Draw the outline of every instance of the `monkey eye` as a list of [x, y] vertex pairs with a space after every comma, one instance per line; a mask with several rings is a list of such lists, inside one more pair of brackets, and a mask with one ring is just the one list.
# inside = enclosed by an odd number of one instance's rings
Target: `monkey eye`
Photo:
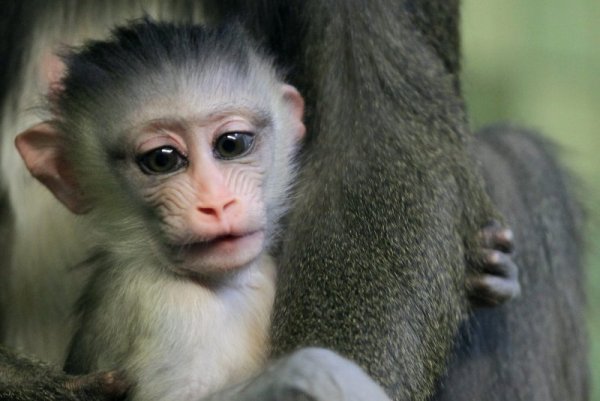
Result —
[[169, 146], [164, 146], [149, 151], [138, 157], [137, 161], [140, 168], [145, 174], [167, 174], [178, 170], [187, 165], [187, 159], [174, 148]]
[[214, 150], [216, 157], [223, 159], [231, 159], [240, 157], [246, 154], [252, 149], [254, 141], [254, 134], [249, 132], [229, 132], [221, 135], [215, 140]]

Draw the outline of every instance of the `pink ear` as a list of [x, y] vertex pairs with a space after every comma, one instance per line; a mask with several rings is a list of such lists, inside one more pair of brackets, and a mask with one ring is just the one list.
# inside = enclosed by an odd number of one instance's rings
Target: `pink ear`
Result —
[[44, 122], [30, 128], [17, 136], [15, 143], [17, 149], [31, 174], [51, 191], [58, 200], [74, 213], [83, 214], [90, 210], [90, 206], [85, 200], [76, 181], [71, 167], [64, 155], [63, 146], [59, 132], [49, 123]]
[[292, 114], [292, 120], [296, 123], [295, 128], [296, 136], [298, 140], [302, 139], [306, 132], [306, 128], [303, 123], [304, 107], [304, 101], [302, 97], [296, 88], [287, 84], [282, 85], [283, 95], [286, 101], [290, 106]]

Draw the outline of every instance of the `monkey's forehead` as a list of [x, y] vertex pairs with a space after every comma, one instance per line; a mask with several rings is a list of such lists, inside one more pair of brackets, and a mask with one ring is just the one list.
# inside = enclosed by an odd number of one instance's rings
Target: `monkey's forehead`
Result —
[[131, 126], [137, 123], [167, 116], [182, 118], [196, 118], [216, 113], [237, 112], [257, 116], [274, 114], [280, 107], [280, 93], [281, 83], [275, 80], [269, 72], [253, 74], [249, 77], [229, 75], [226, 69], [221, 68], [208, 71], [204, 74], [194, 70], [169, 69], [146, 74], [132, 76], [121, 82], [116, 82], [98, 89], [97, 93], [90, 92], [81, 102], [74, 98], [68, 108], [63, 109], [66, 119], [83, 120], [96, 124], [101, 123], [107, 130], [115, 132], [122, 130], [124, 124]]
[[[211, 77], [195, 77], [191, 75], [151, 79], [142, 84], [135, 84], [123, 92], [119, 99], [126, 101], [122, 106], [123, 110], [129, 110], [128, 115], [143, 120], [167, 114], [190, 118], [199, 118], [221, 113], [240, 113], [250, 115], [265, 115], [272, 114], [274, 109], [278, 108], [280, 84], [269, 79], [258, 79], [252, 80], [217, 76], [216, 74]], [[109, 103], [115, 101], [108, 98]]]
[[171, 104], [162, 105], [158, 103], [151, 106], [141, 108], [136, 112], [130, 113], [129, 117], [123, 123], [124, 131], [133, 135], [147, 131], [153, 131], [168, 130], [178, 132], [189, 131], [199, 127], [206, 127], [226, 121], [241, 120], [248, 122], [254, 129], [261, 130], [273, 126], [274, 116], [272, 110], [258, 106], [249, 99], [239, 99], [235, 102], [229, 101], [204, 105], [200, 107], [194, 107], [188, 103], [176, 108]]

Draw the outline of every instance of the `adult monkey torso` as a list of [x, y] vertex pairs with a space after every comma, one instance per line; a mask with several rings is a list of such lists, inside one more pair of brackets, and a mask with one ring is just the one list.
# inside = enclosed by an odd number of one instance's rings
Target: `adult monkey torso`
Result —
[[[456, 2], [309, 2], [228, 2], [219, 3], [228, 10], [239, 10], [264, 35], [283, 60], [293, 68], [292, 75], [315, 114], [309, 121], [309, 136], [303, 191], [296, 213], [290, 217], [290, 236], [283, 245], [283, 264], [300, 259], [300, 270], [291, 272], [282, 297], [276, 301], [275, 345], [279, 354], [303, 344], [327, 345], [359, 361], [399, 399], [422, 399], [432, 392], [434, 379], [443, 369], [452, 338], [467, 310], [463, 287], [465, 259], [477, 229], [493, 216], [466, 150], [469, 143], [461, 100], [457, 92]], [[25, 30], [33, 29], [37, 36], [23, 35], [34, 44], [18, 85], [30, 85], [22, 93], [35, 94], [44, 81], [36, 69], [46, 44], [95, 33], [140, 11], [137, 6], [114, 2], [114, 8], [95, 2], [34, 2], [20, 6], [41, 18], [21, 27]], [[162, 18], [181, 13], [189, 17], [197, 7], [191, 2], [170, 2], [162, 7], [144, 3], [146, 11]], [[46, 295], [69, 294], [61, 289], [73, 287], [62, 279], [44, 285], [37, 306], [46, 306]], [[28, 217], [29, 209], [15, 214], [17, 233], [30, 239], [33, 233], [18, 230], [24, 227], [37, 227], [40, 217]], [[27, 283], [31, 274], [25, 266], [46, 266], [26, 259], [36, 252], [16, 249], [13, 256], [22, 259], [23, 275], [12, 283]], [[64, 255], [61, 248], [40, 252], [48, 260], [79, 260], [81, 255]], [[47, 332], [55, 321], [40, 313], [36, 330]], [[15, 160], [2, 156], [4, 180], [10, 179]], [[18, 133], [37, 119], [19, 116], [15, 126]], [[69, 234], [63, 225], [57, 232], [40, 232], [39, 238]], [[39, 196], [35, 191], [15, 196], [17, 202]], [[77, 292], [57, 302], [58, 308], [66, 308]], [[315, 266], [322, 266], [318, 282], [309, 279]], [[287, 308], [299, 292], [304, 302]], [[56, 216], [57, 211], [42, 210], [41, 216]], [[3, 154], [10, 146], [11, 137], [3, 142]], [[21, 99], [20, 105], [29, 105], [31, 99]], [[294, 327], [293, 322], [303, 321], [302, 327]], [[69, 30], [74, 27], [86, 28], [79, 32]], [[10, 109], [4, 115], [15, 118]], [[298, 224], [309, 215], [311, 221]], [[17, 317], [21, 311], [8, 311]], [[64, 333], [56, 332], [59, 341]]]

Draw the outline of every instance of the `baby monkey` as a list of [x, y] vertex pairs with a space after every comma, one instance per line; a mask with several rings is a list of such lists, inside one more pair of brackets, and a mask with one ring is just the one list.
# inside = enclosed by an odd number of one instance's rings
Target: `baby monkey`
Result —
[[35, 126], [17, 137], [17, 147], [30, 171], [72, 212], [86, 215], [100, 252], [93, 262], [95, 269], [80, 305], [80, 322], [65, 368], [73, 373], [121, 368], [136, 385], [131, 394], [133, 400], [184, 400], [195, 399], [258, 372], [266, 357], [271, 310], [275, 287], [274, 265], [266, 250], [276, 231], [276, 221], [285, 209], [285, 201], [294, 170], [294, 150], [306, 131], [302, 121], [304, 101], [296, 89], [284, 83], [269, 58], [235, 25], [217, 27], [187, 26], [142, 21], [116, 30], [109, 41], [89, 42], [82, 50], [65, 56], [65, 76], [49, 95], [53, 120]]

